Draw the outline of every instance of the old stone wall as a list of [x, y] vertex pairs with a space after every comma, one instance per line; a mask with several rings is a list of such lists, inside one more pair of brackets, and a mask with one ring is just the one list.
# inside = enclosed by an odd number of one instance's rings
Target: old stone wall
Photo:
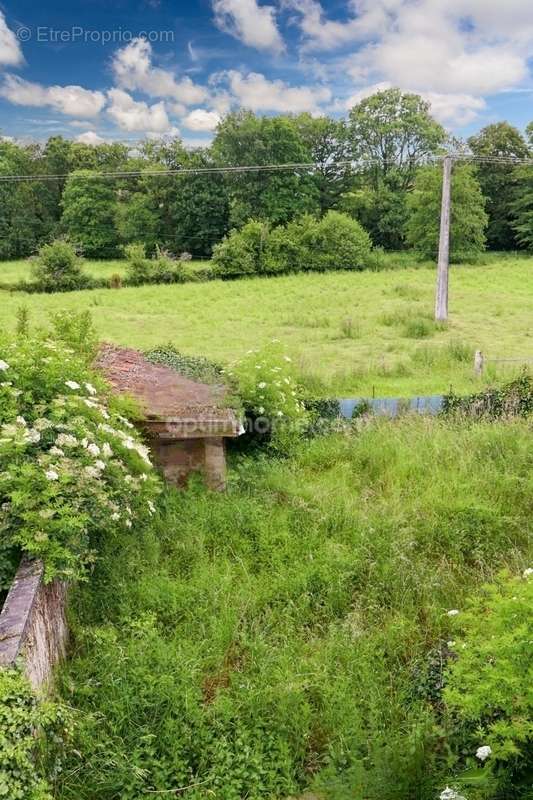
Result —
[[24, 560], [18, 570], [0, 614], [0, 667], [8, 667], [20, 664], [35, 690], [45, 690], [49, 683], [54, 665], [65, 656], [68, 634], [66, 615], [67, 585], [59, 580], [46, 585], [43, 581], [43, 566], [41, 562]]

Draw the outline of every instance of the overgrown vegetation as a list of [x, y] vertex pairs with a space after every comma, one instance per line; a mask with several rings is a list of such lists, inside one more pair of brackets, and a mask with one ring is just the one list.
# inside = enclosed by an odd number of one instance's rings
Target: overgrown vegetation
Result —
[[[308, 789], [329, 800], [361, 797], [431, 800], [464, 777], [465, 758], [474, 760], [477, 748], [492, 740], [475, 732], [487, 719], [483, 708], [476, 709], [475, 653], [510, 654], [504, 668], [511, 688], [523, 673], [523, 662], [508, 651], [509, 637], [523, 638], [514, 624], [510, 589], [500, 617], [492, 600], [482, 606], [492, 640], [483, 643], [483, 623], [475, 621], [477, 592], [503, 568], [518, 576], [530, 565], [531, 434], [524, 420], [499, 423], [404, 418], [395, 423], [373, 423], [355, 434], [323, 437], [298, 445], [289, 459], [245, 460], [234, 472], [227, 495], [214, 495], [195, 485], [182, 493], [166, 492], [151, 530], [107, 535], [90, 584], [78, 588], [73, 599], [75, 624], [73, 658], [61, 677], [61, 695], [74, 710], [75, 724], [63, 771], [55, 775], [54, 795], [62, 800], [127, 800], [151, 793], [176, 791], [187, 799], [287, 798]], [[445, 680], [458, 687], [471, 714], [463, 727], [442, 731], [448, 717], [442, 691]], [[506, 797], [521, 798], [516, 764], [526, 758], [517, 752]], [[499, 797], [494, 783], [465, 796], [484, 800]], [[461, 656], [461, 642], [472, 648], [471, 662]]]
[[148, 451], [124, 416], [121, 401], [110, 398], [101, 378], [90, 369], [90, 362], [94, 354], [94, 340], [87, 317], [60, 315], [54, 321], [56, 331], [28, 332], [26, 320], [21, 315], [18, 338], [10, 340], [3, 336], [0, 341], [0, 588], [8, 585], [21, 552], [44, 561], [46, 581], [56, 577], [81, 578], [93, 562], [99, 540], [113, 529], [124, 530], [150, 517], [158, 484], [151, 467]]
[[452, 394], [445, 397], [444, 402], [444, 414], [461, 413], [472, 417], [492, 419], [513, 416], [530, 416], [533, 412], [533, 379], [530, 373], [524, 370], [520, 376], [512, 381], [500, 387], [492, 387], [472, 395], [463, 397]]

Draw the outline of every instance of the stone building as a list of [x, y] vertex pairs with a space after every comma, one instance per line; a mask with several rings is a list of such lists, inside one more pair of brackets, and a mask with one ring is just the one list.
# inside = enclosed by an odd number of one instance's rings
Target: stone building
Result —
[[151, 449], [154, 463], [161, 468], [168, 482], [182, 487], [191, 471], [200, 471], [205, 475], [207, 486], [220, 491], [225, 488], [226, 461], [225, 456], [225, 439], [237, 437], [241, 431], [240, 424], [235, 414], [224, 402], [224, 388], [190, 380], [169, 367], [151, 363], [139, 351], [106, 344], [101, 348], [95, 364], [117, 393], [129, 395], [136, 399], [143, 413], [143, 418], [137, 423]]

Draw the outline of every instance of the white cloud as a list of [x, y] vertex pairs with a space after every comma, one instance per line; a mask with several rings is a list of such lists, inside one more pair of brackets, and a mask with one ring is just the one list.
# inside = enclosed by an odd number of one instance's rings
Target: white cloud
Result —
[[44, 87], [40, 84], [27, 81], [17, 76], [11, 75], [6, 75], [3, 84], [0, 88], [0, 94], [10, 102], [17, 105], [40, 107], [50, 107], [66, 115], [82, 117], [94, 117], [101, 111], [105, 104], [105, 97], [102, 92], [85, 89], [77, 85]]
[[75, 137], [75, 141], [81, 143], [89, 145], [94, 146], [105, 143], [106, 140], [98, 135], [95, 131], [90, 130], [83, 133]]
[[155, 67], [152, 63], [152, 48], [150, 43], [144, 39], [135, 39], [125, 47], [118, 50], [113, 59], [112, 68], [118, 87], [129, 90], [139, 90], [152, 97], [159, 98], [169, 98], [183, 105], [191, 105], [203, 102], [207, 96], [207, 89], [196, 84], [186, 75], [178, 81], [170, 71]]
[[332, 98], [330, 89], [323, 87], [301, 86], [293, 87], [280, 80], [269, 81], [263, 74], [251, 72], [245, 75], [235, 69], [219, 75], [219, 79], [223, 78], [227, 80], [231, 94], [241, 106], [256, 111], [275, 111], [285, 113], [297, 113], [306, 111], [317, 112], [321, 104], [328, 102]]
[[184, 126], [190, 130], [200, 132], [209, 132], [215, 130], [215, 129], [220, 121], [220, 115], [215, 111], [210, 111], [203, 109], [195, 109], [188, 114], [182, 121]]
[[406, 90], [418, 92], [431, 99], [435, 114], [449, 122], [468, 123], [487, 106], [483, 97], [523, 86], [529, 74], [528, 60], [533, 56], [533, 3], [522, 0], [423, 0], [349, 0], [344, 20], [330, 20], [318, 0], [283, 0], [295, 13], [294, 22], [299, 26], [302, 36], [302, 51], [332, 51], [352, 45], [352, 54], [344, 59], [344, 68], [355, 84], [356, 94], [368, 85], [390, 83]]
[[14, 34], [7, 25], [4, 14], [0, 10], [0, 65], [15, 66], [19, 65], [24, 61], [19, 42]]
[[155, 133], [166, 133], [171, 127], [163, 100], [151, 106], [144, 102], [135, 100], [125, 91], [118, 89], [112, 89], [107, 93], [110, 104], [106, 112], [123, 131], [147, 131]]
[[212, 4], [215, 15], [215, 24], [223, 31], [242, 41], [247, 46], [263, 51], [267, 51], [279, 54], [285, 50], [285, 46], [276, 22], [276, 9], [272, 6], [266, 5], [260, 6], [256, 0], [213, 0]]

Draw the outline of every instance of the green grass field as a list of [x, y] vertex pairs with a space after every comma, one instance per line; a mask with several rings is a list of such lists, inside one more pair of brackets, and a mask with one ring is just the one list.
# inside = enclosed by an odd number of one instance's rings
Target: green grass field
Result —
[[[0, 325], [8, 330], [14, 329], [17, 309], [24, 304], [29, 308], [34, 322], [45, 322], [50, 313], [63, 309], [75, 311], [89, 309], [101, 338], [141, 349], [169, 342], [186, 352], [226, 362], [274, 338], [281, 339], [298, 364], [310, 387], [320, 392], [345, 396], [366, 395], [405, 395], [447, 392], [451, 384], [456, 391], [466, 391], [477, 385], [472, 368], [474, 350], [480, 348], [487, 357], [533, 358], [533, 260], [522, 258], [489, 259], [486, 265], [452, 267], [450, 283], [450, 323], [442, 330], [432, 323], [435, 273], [430, 267], [407, 266], [409, 254], [402, 254], [401, 268], [379, 272], [310, 274], [223, 282], [99, 290], [51, 295], [29, 295], [8, 291], [0, 293]], [[486, 380], [508, 376], [518, 365], [488, 365]], [[89, 263], [95, 274], [119, 272], [122, 262]], [[0, 274], [20, 274], [21, 262], [0, 265]]]

